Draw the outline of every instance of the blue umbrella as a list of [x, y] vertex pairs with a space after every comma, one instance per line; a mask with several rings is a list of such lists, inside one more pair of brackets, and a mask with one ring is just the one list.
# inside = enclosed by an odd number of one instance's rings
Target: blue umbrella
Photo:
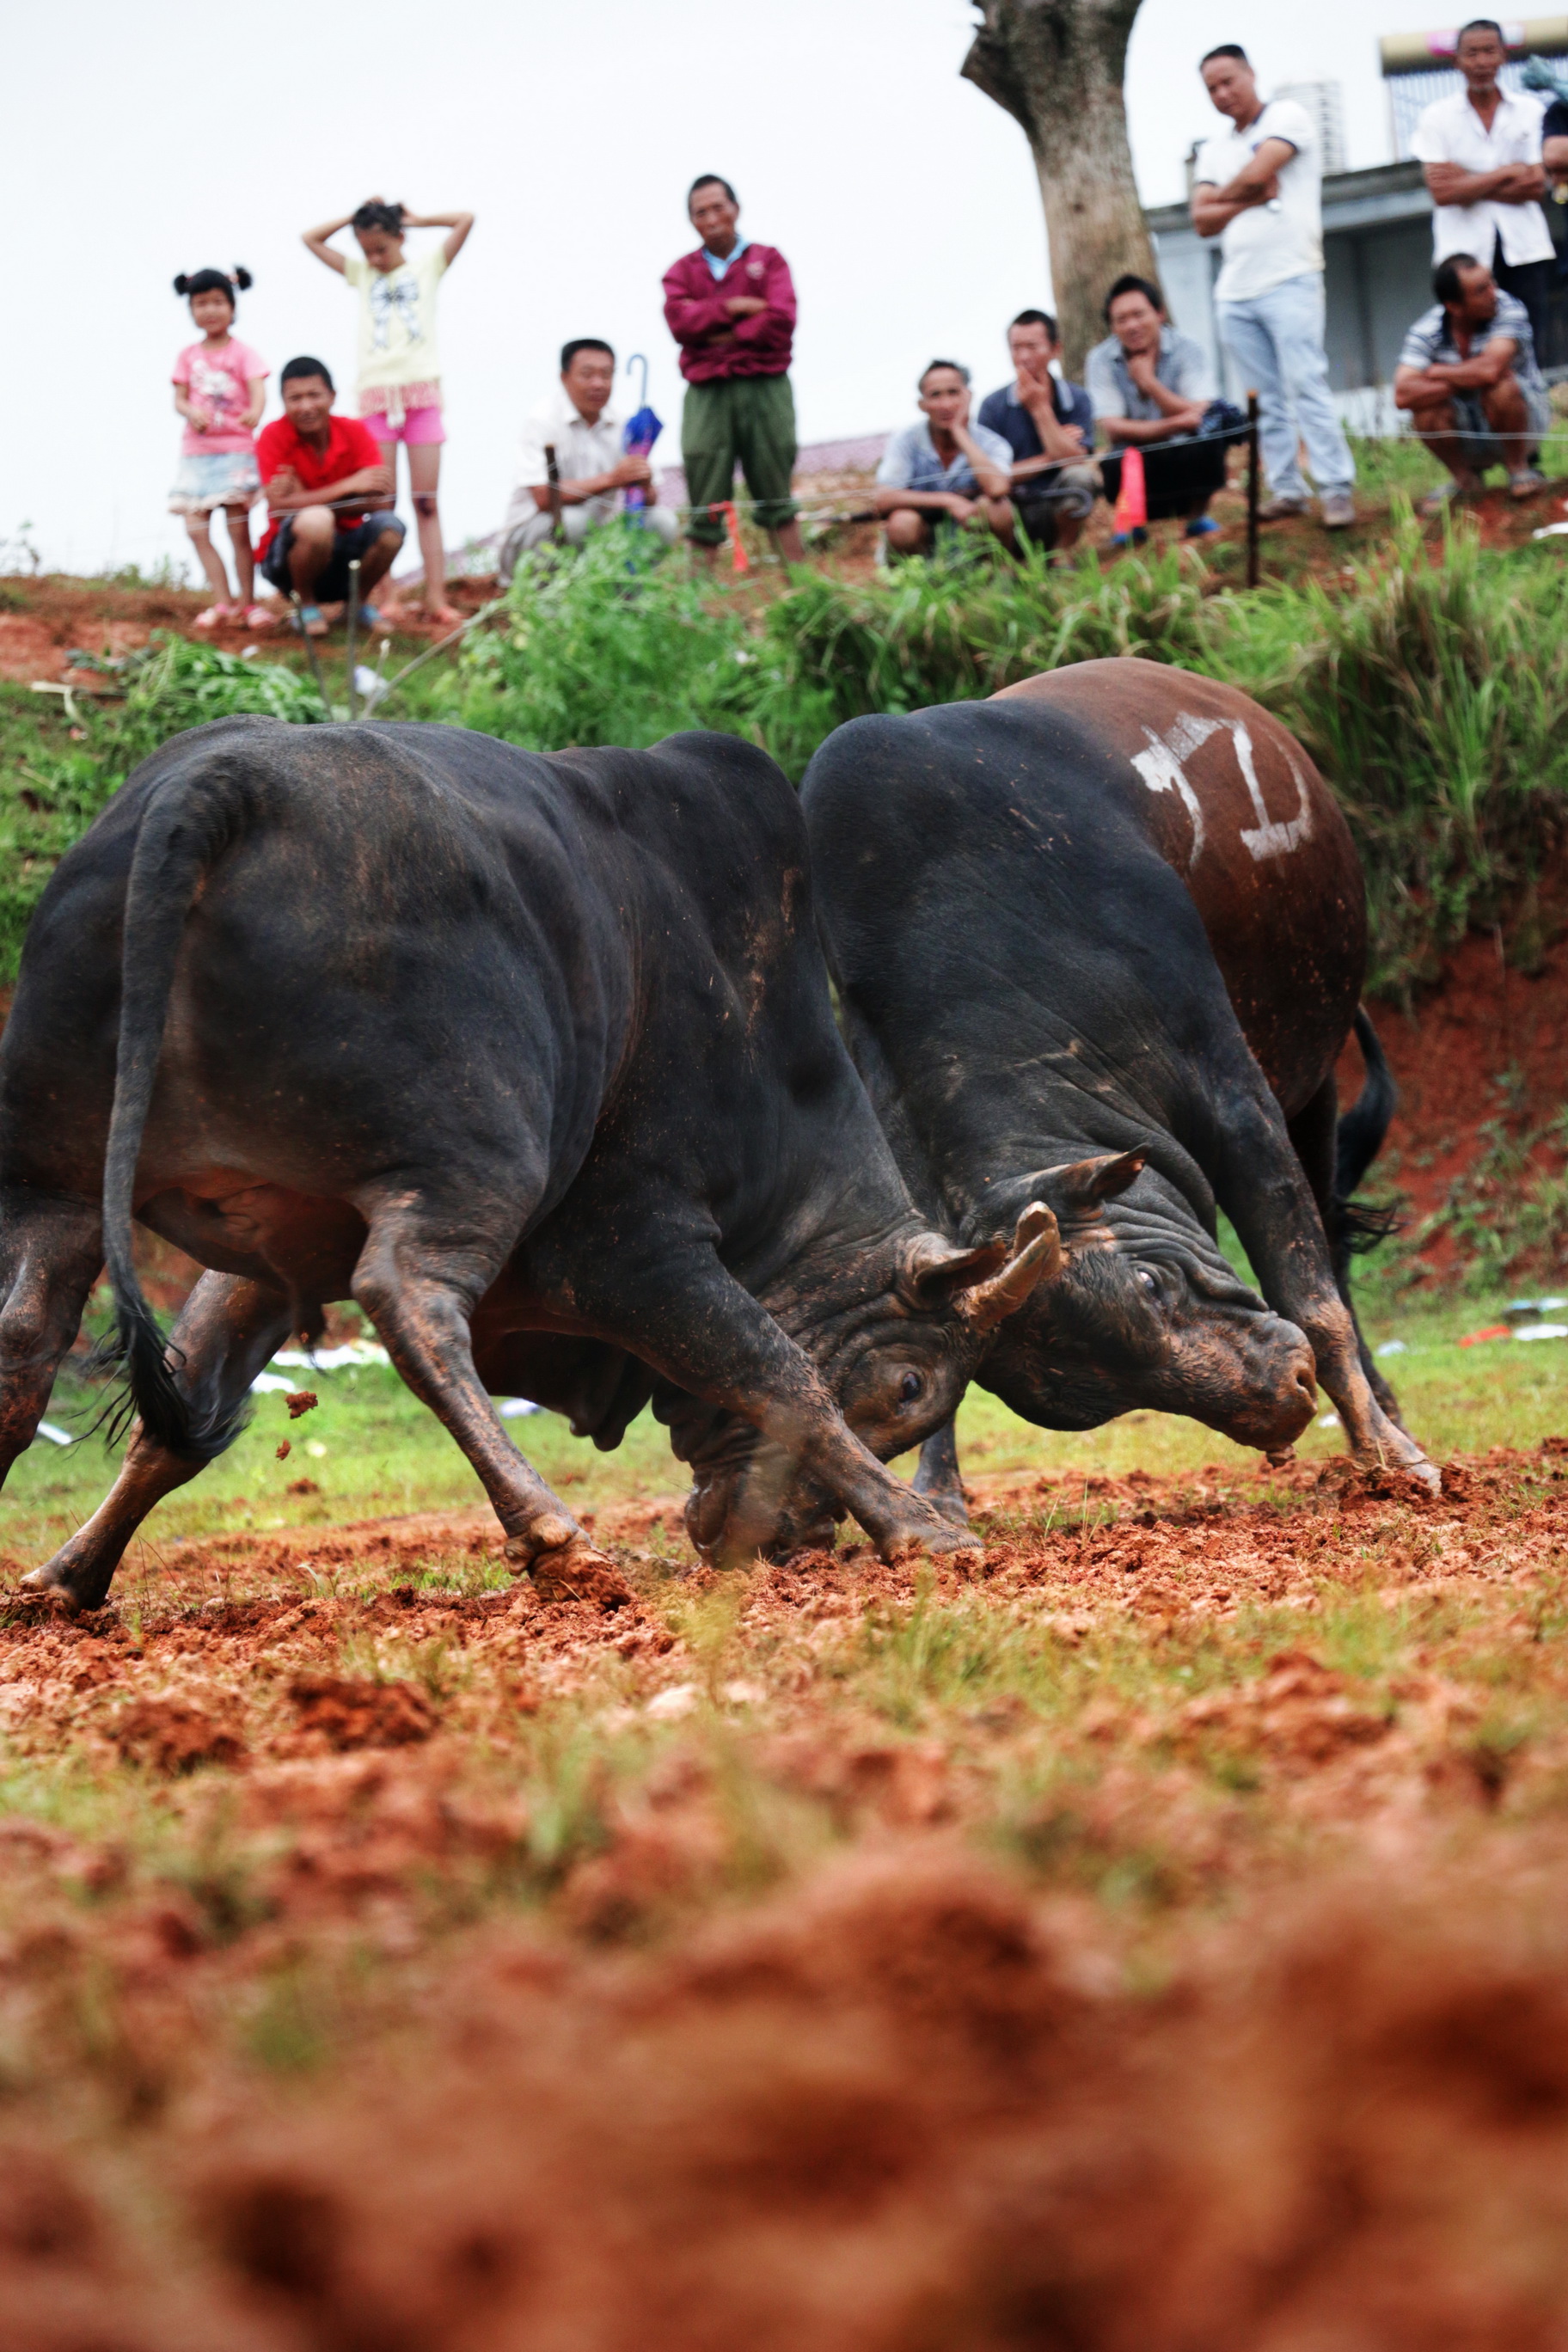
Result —
[[[647, 394], [648, 362], [643, 354], [632, 354], [627, 362], [626, 373], [641, 366], [641, 405], [624, 428], [624, 448], [627, 454], [647, 457], [652, 450], [663, 429], [663, 422], [647, 404]], [[624, 506], [626, 511], [637, 513], [647, 504], [647, 494], [641, 486], [632, 485], [624, 491]]]

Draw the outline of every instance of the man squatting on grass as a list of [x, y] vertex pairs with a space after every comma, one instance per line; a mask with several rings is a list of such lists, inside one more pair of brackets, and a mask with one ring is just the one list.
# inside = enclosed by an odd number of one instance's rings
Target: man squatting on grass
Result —
[[1121, 449], [1137, 446], [1144, 458], [1149, 520], [1185, 516], [1187, 538], [1208, 536], [1218, 528], [1205, 513], [1209, 498], [1225, 484], [1227, 443], [1216, 437], [1198, 438], [1215, 396], [1212, 369], [1201, 346], [1171, 326], [1159, 287], [1140, 276], [1129, 273], [1114, 281], [1105, 300], [1104, 316], [1112, 331], [1087, 355], [1086, 379], [1094, 415], [1116, 454], [1101, 463], [1106, 496], [1114, 501], [1120, 488]]
[[358, 557], [363, 618], [369, 628], [380, 620], [371, 594], [394, 562], [405, 538], [405, 525], [384, 505], [393, 493], [392, 477], [372, 429], [361, 420], [333, 414], [333, 383], [325, 364], [311, 357], [297, 357], [281, 371], [280, 387], [285, 413], [257, 437], [257, 461], [271, 519], [257, 556], [260, 571], [285, 597], [299, 593], [306, 634], [322, 636], [328, 626], [319, 606], [324, 602], [344, 602], [349, 595], [349, 562]]
[[1091, 512], [1099, 487], [1098, 471], [1088, 460], [1094, 440], [1093, 409], [1086, 390], [1052, 373], [1062, 352], [1055, 318], [1033, 308], [1018, 313], [1006, 332], [1016, 380], [988, 395], [979, 410], [978, 424], [1006, 440], [1013, 454], [1011, 478], [1017, 529], [1043, 548], [1072, 549]]
[[682, 454], [691, 512], [687, 536], [710, 557], [725, 538], [722, 518], [711, 509], [732, 499], [736, 464], [741, 466], [759, 523], [769, 530], [787, 563], [804, 563], [805, 551], [790, 489], [798, 446], [789, 373], [797, 304], [788, 265], [778, 250], [749, 241], [738, 232], [739, 205], [729, 182], [707, 173], [691, 184], [688, 214], [702, 243], [671, 267], [663, 278], [666, 322], [679, 347], [681, 373], [687, 383], [682, 421]]
[[875, 501], [890, 551], [902, 553], [931, 552], [940, 538], [956, 528], [990, 530], [1011, 549], [1016, 546], [1014, 510], [1009, 499], [1012, 449], [1001, 435], [981, 425], [969, 425], [970, 380], [968, 370], [951, 361], [931, 361], [918, 381], [922, 421], [900, 430], [890, 437], [877, 472]]
[[597, 339], [581, 338], [562, 348], [559, 389], [537, 405], [524, 423], [517, 482], [502, 528], [500, 577], [510, 583], [520, 556], [550, 540], [553, 526], [546, 447], [553, 447], [558, 469], [561, 530], [567, 544], [581, 545], [590, 531], [622, 513], [621, 491], [640, 487], [647, 502], [639, 510], [642, 522], [669, 546], [679, 535], [679, 520], [671, 509], [658, 507], [652, 467], [647, 457], [626, 454], [622, 449], [622, 420], [610, 405], [616, 362], [613, 348]]
[[1219, 331], [1246, 383], [1259, 392], [1259, 446], [1272, 496], [1259, 512], [1264, 520], [1307, 512], [1308, 490], [1298, 455], [1298, 433], [1305, 440], [1324, 528], [1334, 530], [1352, 525], [1354, 462], [1330, 393], [1324, 340], [1325, 299], [1321, 195], [1321, 163], [1316, 133], [1307, 110], [1291, 100], [1263, 101], [1243, 48], [1229, 43], [1207, 53], [1199, 68], [1212, 102], [1233, 127], [1200, 143], [1190, 214], [1200, 236], [1221, 238], [1222, 266], [1214, 291]]
[[1393, 383], [1396, 406], [1411, 414], [1415, 427], [1451, 473], [1452, 480], [1424, 502], [1424, 512], [1436, 512], [1447, 499], [1479, 493], [1486, 468], [1500, 463], [1508, 468], [1511, 496], [1527, 499], [1543, 486], [1530, 459], [1551, 424], [1550, 398], [1536, 363], [1530, 320], [1522, 301], [1498, 289], [1489, 268], [1470, 256], [1452, 253], [1436, 268], [1433, 284], [1437, 301], [1409, 329]]

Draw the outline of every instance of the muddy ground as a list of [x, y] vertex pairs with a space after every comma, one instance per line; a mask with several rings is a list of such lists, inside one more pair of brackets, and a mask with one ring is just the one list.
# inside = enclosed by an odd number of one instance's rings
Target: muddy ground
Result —
[[72, 1624], [16, 1598], [0, 1630], [0, 2304], [6, 2346], [51, 2351], [465, 2352], [517, 2347], [913, 2352], [1024, 2347], [1557, 2347], [1568, 2341], [1568, 1441], [1451, 1464], [1440, 1500], [1333, 1465], [1260, 1475], [978, 1483], [984, 1564], [883, 1566], [862, 1545], [720, 1580], [662, 1534], [668, 1500], [651, 1496], [600, 1521], [638, 1597], [614, 1616], [540, 1600], [505, 1575], [494, 1527], [468, 1512], [168, 1547], [110, 1611]]

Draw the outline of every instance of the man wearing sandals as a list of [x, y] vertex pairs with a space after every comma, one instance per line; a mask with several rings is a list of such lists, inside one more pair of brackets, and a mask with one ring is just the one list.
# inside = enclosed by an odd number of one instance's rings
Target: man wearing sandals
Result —
[[1489, 268], [1468, 254], [1450, 254], [1434, 272], [1435, 304], [1408, 331], [1393, 383], [1396, 405], [1411, 415], [1415, 429], [1447, 468], [1452, 479], [1425, 502], [1424, 512], [1437, 513], [1447, 500], [1478, 495], [1490, 466], [1506, 466], [1512, 497], [1526, 499], [1543, 486], [1531, 460], [1552, 421], [1547, 390], [1538, 369], [1529, 316], [1521, 300], [1498, 288]]
[[395, 560], [405, 538], [405, 526], [388, 508], [394, 480], [376, 437], [363, 421], [333, 414], [334, 385], [325, 365], [314, 358], [291, 359], [281, 371], [280, 386], [285, 414], [258, 436], [256, 455], [271, 519], [256, 558], [265, 578], [286, 597], [300, 597], [300, 625], [312, 637], [327, 633], [321, 603], [346, 603], [350, 591], [349, 563], [359, 560], [363, 623], [373, 629], [381, 618], [370, 596]]

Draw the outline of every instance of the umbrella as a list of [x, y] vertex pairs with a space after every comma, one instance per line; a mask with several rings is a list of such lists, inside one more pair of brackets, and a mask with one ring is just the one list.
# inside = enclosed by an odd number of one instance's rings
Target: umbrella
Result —
[[[641, 404], [624, 427], [623, 443], [626, 454], [647, 457], [663, 430], [663, 422], [647, 404], [647, 394], [648, 362], [643, 354], [632, 354], [627, 362], [626, 373], [640, 365], [642, 371]], [[627, 512], [637, 512], [647, 505], [647, 493], [640, 486], [632, 485], [624, 491], [624, 507]]]

